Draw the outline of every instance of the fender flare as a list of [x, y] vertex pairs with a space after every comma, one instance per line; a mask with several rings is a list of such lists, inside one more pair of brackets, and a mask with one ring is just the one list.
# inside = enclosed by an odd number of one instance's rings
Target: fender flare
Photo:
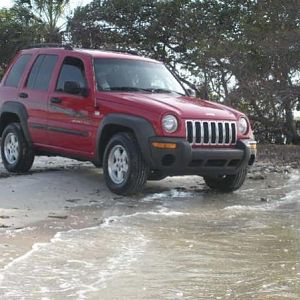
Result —
[[28, 115], [27, 110], [24, 104], [18, 102], [12, 101], [6, 101], [2, 106], [0, 110], [0, 132], [2, 133], [4, 129], [2, 122], [3, 115], [6, 113], [11, 113], [17, 115], [20, 121], [20, 124], [27, 142], [31, 145], [32, 143], [31, 137], [29, 132], [28, 123]]
[[104, 140], [105, 128], [106, 130], [107, 126], [114, 125], [120, 126], [128, 128], [133, 131], [143, 156], [147, 163], [151, 164], [151, 152], [149, 142], [149, 138], [155, 136], [155, 132], [153, 127], [151, 123], [147, 120], [141, 117], [134, 116], [130, 115], [116, 113], [112, 113], [104, 117], [100, 124], [98, 128], [96, 142], [96, 160], [102, 164], [102, 159], [104, 151], [104, 147], [101, 145]]

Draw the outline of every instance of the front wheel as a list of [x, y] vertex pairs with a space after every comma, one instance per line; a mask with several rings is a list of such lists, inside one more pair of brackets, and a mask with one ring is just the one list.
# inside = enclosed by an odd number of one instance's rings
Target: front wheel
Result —
[[146, 163], [138, 146], [134, 136], [130, 133], [122, 132], [114, 135], [108, 143], [104, 152], [103, 165], [103, 171], [106, 183], [109, 189], [116, 194], [125, 195], [131, 195], [140, 192], [147, 180], [149, 169], [147, 163]]
[[243, 184], [246, 178], [248, 169], [247, 167], [243, 167], [237, 174], [231, 175], [226, 175], [218, 177], [204, 177], [204, 182], [205, 180], [206, 185], [212, 189], [217, 190], [223, 192], [232, 192], [239, 189]]
[[10, 123], [4, 130], [2, 135], [1, 144], [1, 154], [4, 166], [10, 172], [17, 172], [24, 173], [30, 170], [32, 166], [34, 159], [34, 154], [32, 148], [28, 143], [25, 138], [23, 132], [19, 123]]

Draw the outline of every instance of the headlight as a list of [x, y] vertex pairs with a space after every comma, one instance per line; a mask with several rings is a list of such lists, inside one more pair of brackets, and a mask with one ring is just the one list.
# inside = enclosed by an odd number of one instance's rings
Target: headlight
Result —
[[238, 124], [239, 133], [244, 134], [242, 135], [246, 134], [249, 128], [248, 121], [243, 117], [241, 117]]
[[169, 133], [172, 133], [176, 131], [178, 127], [178, 122], [176, 117], [172, 115], [167, 115], [163, 117], [162, 122], [162, 126], [165, 131]]

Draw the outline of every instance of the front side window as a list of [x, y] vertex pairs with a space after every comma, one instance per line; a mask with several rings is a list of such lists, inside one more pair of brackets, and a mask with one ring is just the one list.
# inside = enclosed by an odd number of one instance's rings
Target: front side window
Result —
[[29, 54], [25, 54], [20, 56], [10, 70], [4, 85], [7, 86], [14, 87], [18, 87], [20, 80], [31, 57], [31, 55]]
[[164, 65], [159, 63], [135, 60], [119, 59], [103, 59], [99, 58], [94, 61], [95, 76], [96, 76], [98, 90], [103, 91], [141, 91], [163, 93], [175, 93], [184, 95], [185, 91], [181, 85], [168, 69]]
[[27, 82], [27, 88], [35, 90], [48, 90], [49, 86], [52, 76], [53, 71], [57, 61], [57, 55], [39, 55], [34, 64], [29, 75]]
[[60, 72], [59, 77], [57, 82], [56, 91], [65, 92], [65, 86], [66, 82], [73, 82], [77, 84], [79, 89], [83, 89], [87, 88], [87, 85], [85, 76], [84, 65], [82, 61], [80, 59], [72, 57], [66, 57], [64, 61]]

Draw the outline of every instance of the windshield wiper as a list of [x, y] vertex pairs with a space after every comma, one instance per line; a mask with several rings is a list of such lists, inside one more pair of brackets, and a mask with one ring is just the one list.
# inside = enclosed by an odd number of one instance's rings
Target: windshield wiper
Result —
[[150, 89], [151, 88], [147, 89], [144, 90], [146, 90], [153, 93], [175, 93], [180, 95], [185, 96], [185, 95], [179, 92], [172, 90], [160, 88]]
[[120, 87], [111, 87], [111, 88], [104, 91], [130, 91], [138, 91], [154, 93], [175, 93], [180, 95], [185, 96], [185, 95], [179, 92], [172, 90], [160, 88], [142, 88], [136, 87], [122, 86]]
[[115, 91], [144, 91], [149, 92], [149, 90], [148, 89], [144, 89], [135, 87], [131, 87], [123, 86], [121, 87], [112, 87], [108, 90]]

